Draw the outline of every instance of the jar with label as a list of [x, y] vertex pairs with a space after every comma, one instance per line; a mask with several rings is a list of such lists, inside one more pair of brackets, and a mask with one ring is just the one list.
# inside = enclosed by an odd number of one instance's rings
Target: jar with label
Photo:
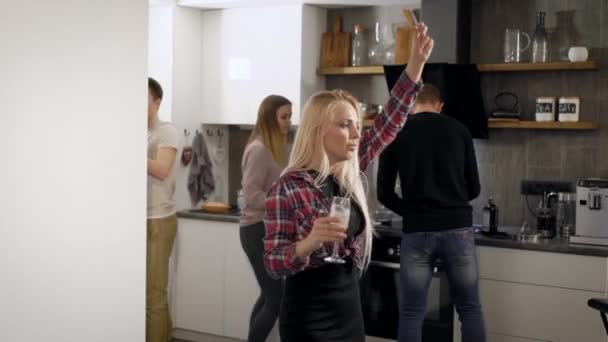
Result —
[[555, 97], [548, 96], [544, 97], [540, 97], [536, 99], [536, 110], [535, 117], [537, 122], [555, 121], [556, 117], [555, 116]]
[[580, 97], [560, 97], [558, 100], [558, 120], [561, 122], [579, 122], [580, 101]]

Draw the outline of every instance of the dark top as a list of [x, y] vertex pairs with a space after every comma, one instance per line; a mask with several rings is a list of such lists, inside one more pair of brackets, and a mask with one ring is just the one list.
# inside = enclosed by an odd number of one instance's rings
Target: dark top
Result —
[[[377, 184], [378, 200], [386, 207], [403, 217], [403, 232], [439, 231], [464, 227], [472, 225], [472, 209], [468, 202], [479, 196], [480, 186], [474, 147], [472, 139], [466, 127], [454, 119], [437, 113], [423, 112], [410, 117], [396, 139], [380, 156]], [[394, 192], [397, 174], [399, 177], [402, 191], [401, 198]]]
[[[334, 264], [328, 263], [316, 268], [309, 269], [296, 273], [285, 278], [285, 288], [280, 313], [280, 332], [281, 342], [364, 342], [365, 337], [363, 317], [360, 300], [358, 271], [354, 264], [352, 257], [343, 257], [347, 260], [345, 264]], [[361, 233], [364, 228], [364, 221], [361, 208], [352, 200], [347, 233], [349, 239]], [[322, 190], [330, 203], [333, 196], [343, 196], [334, 178], [330, 176], [322, 184]], [[331, 254], [331, 248], [327, 248], [327, 252]], [[311, 172], [312, 177], [316, 176], [315, 172]]]

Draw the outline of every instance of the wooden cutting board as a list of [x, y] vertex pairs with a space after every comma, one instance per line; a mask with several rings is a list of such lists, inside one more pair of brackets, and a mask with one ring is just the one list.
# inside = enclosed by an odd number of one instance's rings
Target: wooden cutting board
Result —
[[332, 67], [345, 67], [349, 65], [350, 39], [350, 32], [341, 32], [341, 16], [335, 16], [333, 20], [333, 28], [332, 32], [326, 32], [322, 34], [321, 49], [321, 57], [320, 66], [321, 68]]
[[395, 34], [395, 64], [405, 64], [408, 62], [411, 52], [412, 45], [413, 35], [417, 21], [414, 15], [411, 10], [406, 9], [403, 12], [406, 19], [406, 25], [398, 28]]

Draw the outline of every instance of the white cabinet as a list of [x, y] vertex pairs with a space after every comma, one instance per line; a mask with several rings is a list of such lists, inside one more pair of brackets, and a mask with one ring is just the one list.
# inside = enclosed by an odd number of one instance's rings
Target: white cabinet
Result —
[[227, 238], [226, 253], [224, 269], [224, 286], [225, 290], [224, 301], [223, 319], [225, 323], [224, 328], [224, 336], [241, 339], [246, 339], [248, 334], [250, 314], [256, 300], [259, 295], [260, 291], [251, 266], [248, 259], [241, 246], [240, 241], [238, 225], [236, 229], [233, 228], [226, 231]]
[[596, 342], [605, 341], [606, 334], [603, 327], [598, 312], [586, 306], [588, 299], [594, 297], [606, 297], [601, 293], [561, 288], [549, 286], [542, 286], [481, 279], [480, 293], [486, 319], [486, 327], [488, 331], [493, 333], [524, 337], [536, 340], [559, 342], [579, 341]]
[[[513, 342], [536, 341], [566, 342], [571, 341], [606, 342], [606, 334], [598, 312], [588, 307], [586, 302], [593, 297], [606, 298], [607, 273], [608, 259], [601, 257], [595, 257], [556, 253], [478, 246], [478, 252], [480, 275], [480, 297], [485, 319], [489, 342]], [[460, 341], [460, 324], [455, 318], [454, 341]]]
[[292, 120], [295, 125], [299, 122], [300, 108], [309, 96], [314, 92], [325, 88], [324, 79], [317, 76], [315, 71], [319, 60], [320, 39], [325, 27], [326, 10], [316, 7], [298, 4], [269, 7], [242, 8], [208, 11], [204, 11], [202, 17], [202, 122], [208, 124], [255, 124], [258, 107], [263, 98], [271, 94], [283, 95], [292, 101], [294, 113]]
[[185, 219], [179, 219], [176, 243], [175, 302], [175, 311], [174, 324], [176, 328], [222, 335], [224, 330], [223, 323], [223, 303], [224, 289], [223, 282], [224, 266], [222, 261], [225, 255], [226, 235], [226, 229], [235, 229], [229, 226], [234, 224], [215, 222], [209, 224], [205, 221]]
[[[243, 340], [247, 338], [251, 310], [259, 294], [259, 288], [248, 259], [241, 246], [239, 234], [239, 224], [235, 223], [179, 218], [175, 252], [175, 260], [176, 266], [174, 288], [175, 328], [192, 332], [224, 336]], [[268, 341], [277, 341], [272, 334]]]

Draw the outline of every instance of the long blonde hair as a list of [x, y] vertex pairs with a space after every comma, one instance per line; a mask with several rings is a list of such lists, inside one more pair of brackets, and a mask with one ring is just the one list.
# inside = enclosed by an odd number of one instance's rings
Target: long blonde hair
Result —
[[278, 109], [285, 105], [291, 105], [291, 102], [285, 97], [278, 95], [268, 95], [261, 103], [258, 110], [258, 114], [256, 124], [249, 138], [248, 144], [257, 138], [259, 138], [265, 147], [270, 151], [275, 162], [282, 167], [286, 165], [287, 157], [287, 137], [282, 133], [278, 124], [277, 113]]
[[345, 103], [352, 106], [360, 114], [360, 109], [357, 99], [349, 93], [343, 90], [320, 91], [310, 97], [304, 107], [299, 127], [295, 136], [294, 143], [287, 167], [284, 172], [310, 170], [313, 162], [321, 160], [315, 183], [318, 187], [332, 172], [345, 196], [353, 198], [360, 206], [365, 220], [364, 241], [363, 246], [360, 246], [363, 258], [363, 270], [370, 263], [372, 236], [373, 232], [362, 179], [364, 175], [359, 168], [359, 159], [358, 154], [354, 154], [352, 159], [336, 163], [331, 169], [327, 154], [323, 143], [325, 134], [334, 118], [336, 106], [340, 103]]

